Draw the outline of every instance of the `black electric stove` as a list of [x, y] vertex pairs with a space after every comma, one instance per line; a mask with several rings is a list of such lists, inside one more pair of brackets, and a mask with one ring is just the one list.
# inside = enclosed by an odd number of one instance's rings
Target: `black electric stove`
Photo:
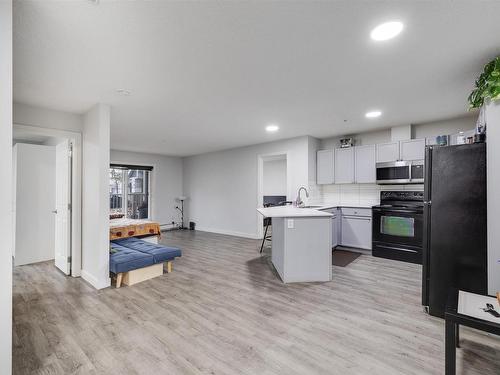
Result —
[[423, 217], [424, 195], [423, 191], [381, 191], [381, 204], [372, 207], [373, 215], [372, 248], [372, 252], [373, 256], [421, 264], [422, 260], [423, 232]]

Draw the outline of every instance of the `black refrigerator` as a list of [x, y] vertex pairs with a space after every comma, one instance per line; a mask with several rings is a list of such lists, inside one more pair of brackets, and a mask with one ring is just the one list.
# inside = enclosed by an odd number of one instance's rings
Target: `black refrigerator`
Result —
[[485, 143], [443, 147], [431, 146], [426, 147], [425, 164], [424, 201], [424, 222], [422, 304], [428, 307], [428, 312], [433, 316], [443, 317], [447, 298], [450, 288], [456, 288], [466, 291], [483, 294], [487, 294], [487, 254], [486, 147]]

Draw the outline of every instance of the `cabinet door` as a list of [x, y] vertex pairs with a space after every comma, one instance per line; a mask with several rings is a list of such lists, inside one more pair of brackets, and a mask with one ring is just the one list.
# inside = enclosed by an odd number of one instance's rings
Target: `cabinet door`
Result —
[[425, 139], [416, 139], [414, 140], [400, 141], [400, 152], [402, 160], [423, 160], [425, 156]]
[[372, 246], [372, 235], [371, 218], [365, 217], [342, 216], [341, 229], [342, 227], [342, 245], [357, 248], [366, 249], [370, 250]]
[[334, 181], [334, 164], [333, 160], [334, 160], [333, 150], [322, 150], [317, 152], [317, 184], [332, 184]]
[[335, 248], [338, 244], [338, 217], [336, 213], [337, 212], [333, 212], [334, 216], [332, 218], [332, 248]]
[[335, 183], [339, 184], [354, 183], [354, 148], [350, 148], [338, 149], [335, 150], [335, 166], [334, 171], [335, 179]]
[[367, 145], [365, 146], [355, 146], [355, 183], [376, 183], [376, 149], [375, 145]]
[[376, 162], [387, 162], [396, 161], [400, 159], [400, 149], [399, 142], [390, 142], [392, 143], [376, 144]]

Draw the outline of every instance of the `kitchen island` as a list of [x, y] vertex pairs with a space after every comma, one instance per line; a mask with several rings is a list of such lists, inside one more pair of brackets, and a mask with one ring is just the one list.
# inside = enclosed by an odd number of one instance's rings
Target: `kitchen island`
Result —
[[291, 206], [279, 206], [281, 207], [260, 208], [256, 210], [265, 217], [272, 219], [272, 253], [271, 260], [283, 283], [298, 282], [318, 282], [331, 281], [332, 275], [331, 219], [332, 214], [315, 209], [307, 208], [299, 208]]

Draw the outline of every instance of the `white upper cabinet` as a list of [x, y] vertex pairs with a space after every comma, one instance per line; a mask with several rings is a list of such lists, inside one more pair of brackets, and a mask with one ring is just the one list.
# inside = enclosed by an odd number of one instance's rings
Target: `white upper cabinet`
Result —
[[376, 183], [376, 145], [367, 145], [365, 146], [358, 146], [354, 147], [355, 153], [355, 183]]
[[316, 177], [317, 181], [317, 184], [334, 184], [334, 154], [333, 150], [321, 150], [317, 152], [317, 173]]
[[389, 142], [391, 143], [376, 144], [376, 162], [388, 162], [400, 160], [400, 146], [399, 142]]
[[419, 160], [424, 159], [425, 151], [425, 139], [417, 139], [413, 140], [400, 141], [400, 152], [402, 160]]
[[334, 169], [335, 183], [342, 184], [354, 183], [354, 146], [349, 148], [343, 148], [335, 149], [334, 164], [335, 165]]

